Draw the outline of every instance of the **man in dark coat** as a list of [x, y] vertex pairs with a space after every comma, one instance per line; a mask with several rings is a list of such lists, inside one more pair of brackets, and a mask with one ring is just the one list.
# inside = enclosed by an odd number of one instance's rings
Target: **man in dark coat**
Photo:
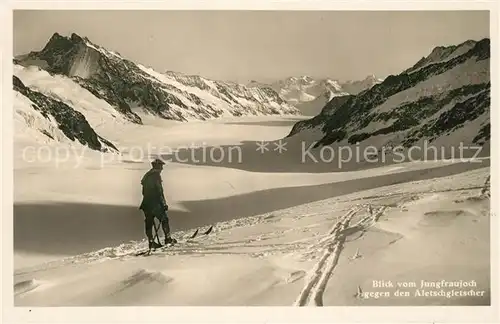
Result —
[[171, 238], [170, 233], [169, 221], [167, 216], [168, 206], [165, 200], [162, 183], [161, 172], [165, 163], [158, 158], [151, 162], [152, 167], [143, 177], [141, 181], [143, 199], [139, 208], [144, 211], [145, 219], [145, 230], [149, 243], [149, 248], [157, 248], [162, 246], [155, 242], [152, 231], [155, 217], [160, 221], [165, 237], [165, 244], [176, 243], [175, 239]]

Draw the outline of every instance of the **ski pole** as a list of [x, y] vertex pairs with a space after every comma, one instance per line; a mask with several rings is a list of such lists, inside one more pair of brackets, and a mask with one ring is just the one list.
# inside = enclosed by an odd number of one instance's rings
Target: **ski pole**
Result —
[[158, 234], [159, 228], [159, 227], [161, 223], [162, 222], [160, 222], [157, 227], [156, 220], [153, 220], [154, 224], [155, 234], [156, 240], [157, 238], [157, 242], [160, 246], [161, 244]]

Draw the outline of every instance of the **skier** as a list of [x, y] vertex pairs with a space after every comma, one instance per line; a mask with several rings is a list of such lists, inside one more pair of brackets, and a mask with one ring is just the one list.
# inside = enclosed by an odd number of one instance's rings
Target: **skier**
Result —
[[170, 233], [169, 221], [167, 216], [168, 206], [165, 200], [162, 183], [161, 172], [165, 163], [159, 159], [156, 159], [151, 162], [152, 167], [143, 177], [141, 181], [143, 198], [139, 208], [144, 211], [145, 219], [145, 230], [148, 240], [150, 249], [162, 247], [160, 246], [162, 245], [154, 241], [152, 230], [155, 216], [161, 223], [165, 238], [165, 244], [174, 244], [178, 242], [175, 239], [171, 238]]

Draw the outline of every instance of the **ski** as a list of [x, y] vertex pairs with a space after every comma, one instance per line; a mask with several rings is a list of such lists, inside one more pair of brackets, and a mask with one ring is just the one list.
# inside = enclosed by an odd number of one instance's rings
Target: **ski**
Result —
[[202, 234], [207, 235], [213, 230], [213, 229], [213, 225]]
[[186, 240], [182, 242], [177, 241], [177, 242], [172, 244], [170, 243], [166, 245], [162, 245], [161, 247], [154, 249], [149, 249], [149, 248], [139, 252], [135, 253], [135, 256], [147, 256], [154, 252], [159, 251], [157, 250], [163, 251], [168, 248], [179, 244], [186, 243], [193, 239], [202, 235], [204, 236], [209, 235], [212, 231], [214, 227], [213, 225], [200, 235], [199, 234], [199, 228]]

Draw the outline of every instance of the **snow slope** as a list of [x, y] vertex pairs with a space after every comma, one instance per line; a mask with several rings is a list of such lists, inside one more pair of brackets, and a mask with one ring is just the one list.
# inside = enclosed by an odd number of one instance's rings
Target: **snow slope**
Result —
[[[448, 177], [393, 185], [336, 197], [248, 218], [218, 223], [213, 233], [146, 257], [135, 257], [134, 253], [144, 248], [144, 242], [133, 242], [30, 268], [18, 269], [15, 274], [14, 298], [16, 306], [221, 306], [242, 305], [307, 306], [419, 305], [486, 305], [490, 304], [489, 253], [489, 194], [484, 185], [489, 173], [489, 167]], [[406, 289], [412, 293], [409, 297], [377, 297], [376, 293], [393, 292], [397, 289], [378, 289], [372, 285], [374, 280], [399, 282], [442, 281], [464, 280], [475, 283], [473, 287], [456, 291], [477, 291], [480, 296], [436, 297], [420, 297], [415, 295], [416, 289]], [[175, 233], [178, 239], [185, 240], [193, 231]]]
[[46, 95], [39, 91], [31, 89], [24, 84], [18, 77], [13, 76], [14, 111], [15, 128], [14, 139], [23, 141], [25, 144], [33, 143], [48, 145], [47, 148], [51, 147], [55, 147], [60, 144], [85, 149], [89, 149], [101, 152], [111, 152], [115, 153], [117, 149], [112, 143], [101, 136], [94, 130], [83, 113], [74, 109], [56, 97]]
[[32, 108], [33, 103], [30, 99], [18, 92], [14, 92], [13, 100], [14, 116], [14, 122], [15, 136], [17, 140], [34, 141], [44, 143], [49, 143], [52, 139], [38, 130], [42, 130], [51, 135], [51, 137], [57, 141], [66, 141], [67, 139], [63, 132], [57, 127], [57, 123], [52, 118], [48, 119], [43, 116], [40, 112]]
[[78, 111], [85, 115], [91, 126], [95, 128], [105, 123], [119, 123], [124, 124], [128, 122], [123, 116], [116, 111], [117, 110], [104, 100], [97, 97], [69, 77], [62, 75], [51, 75], [46, 71], [34, 65], [25, 67], [18, 64], [14, 64], [14, 75], [20, 79], [26, 86], [43, 94], [49, 97], [66, 103]]

